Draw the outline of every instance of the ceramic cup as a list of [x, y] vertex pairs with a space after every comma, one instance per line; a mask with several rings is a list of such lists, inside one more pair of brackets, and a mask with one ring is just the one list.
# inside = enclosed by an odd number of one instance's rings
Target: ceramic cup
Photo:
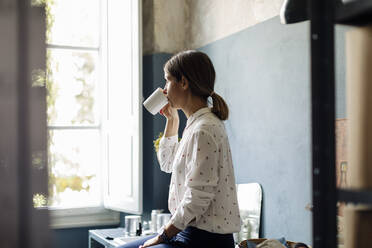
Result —
[[143, 104], [146, 109], [152, 114], [154, 115], [158, 113], [168, 102], [168, 100], [164, 94], [163, 95], [163, 91], [161, 88], [157, 88], [144, 102]]

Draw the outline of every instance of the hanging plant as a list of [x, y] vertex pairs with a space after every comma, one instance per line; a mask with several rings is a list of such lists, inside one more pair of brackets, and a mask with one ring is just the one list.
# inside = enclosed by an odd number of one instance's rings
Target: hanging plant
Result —
[[163, 135], [163, 134], [164, 133], [160, 132], [157, 139], [156, 138], [153, 142], [154, 147], [156, 152], [158, 152], [159, 148], [159, 144], [161, 139]]
[[[161, 139], [163, 136], [163, 132], [160, 132], [157, 139], [156, 138], [153, 142], [154, 147], [156, 152], [158, 152], [159, 148], [159, 144]], [[178, 138], [178, 141], [181, 141], [181, 138]]]

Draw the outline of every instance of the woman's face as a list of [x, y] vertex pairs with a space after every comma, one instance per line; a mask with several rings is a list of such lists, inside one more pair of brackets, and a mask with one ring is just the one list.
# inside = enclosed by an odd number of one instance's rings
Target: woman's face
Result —
[[170, 73], [165, 72], [165, 76], [166, 83], [164, 89], [164, 93], [167, 97], [170, 105], [173, 108], [179, 109], [183, 107], [185, 103], [186, 97], [185, 90], [182, 86], [182, 82], [181, 81], [177, 81], [176, 78], [169, 74]]

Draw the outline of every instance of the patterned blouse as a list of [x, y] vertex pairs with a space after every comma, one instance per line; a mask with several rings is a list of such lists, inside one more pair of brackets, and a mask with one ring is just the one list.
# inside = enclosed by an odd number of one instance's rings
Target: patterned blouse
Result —
[[198, 110], [188, 118], [186, 126], [183, 133], [182, 140], [178, 143], [178, 136], [164, 137], [160, 140], [159, 149], [157, 155], [160, 165], [162, 171], [172, 173], [169, 193], [168, 206], [172, 216], [170, 222], [177, 228], [182, 230], [189, 226], [193, 226], [203, 230], [215, 233], [232, 233], [240, 231], [240, 218], [236, 190], [234, 173], [230, 148], [224, 125], [216, 115], [212, 113], [210, 108], [206, 107]]

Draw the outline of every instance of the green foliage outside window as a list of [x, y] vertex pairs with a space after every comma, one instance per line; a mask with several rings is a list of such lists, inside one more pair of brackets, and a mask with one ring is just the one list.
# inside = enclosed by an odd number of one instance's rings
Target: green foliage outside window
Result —
[[[57, 161], [62, 161], [63, 164], [68, 166], [72, 171], [76, 170], [80, 165], [75, 163], [69, 158], [57, 152], [53, 153], [50, 150], [53, 140], [53, 132], [48, 132], [48, 168], [49, 178], [48, 187], [49, 195], [48, 200], [42, 194], [35, 194], [33, 197], [34, 207], [51, 206], [58, 202], [57, 194], [64, 191], [68, 188], [73, 191], [89, 191], [88, 181], [95, 177], [95, 175], [84, 176], [72, 175], [61, 175], [53, 173], [53, 167], [56, 166]], [[82, 89], [80, 93], [75, 96], [76, 103], [80, 105], [77, 114], [72, 120], [72, 124], [94, 124], [94, 119], [93, 112], [94, 100], [93, 93], [94, 87], [86, 82], [86, 75], [90, 74], [94, 69], [94, 65], [93, 58], [88, 53], [74, 53], [73, 56], [80, 56], [85, 62], [78, 66], [79, 74], [75, 76], [76, 81], [82, 84]], [[52, 58], [51, 53], [47, 50], [46, 57], [45, 79], [42, 80], [43, 73], [39, 71], [33, 73], [33, 86], [41, 86], [40, 83], [44, 81], [46, 86], [47, 94], [46, 100], [47, 106], [47, 124], [54, 123], [58, 115], [55, 105], [59, 90], [57, 84], [53, 82]], [[54, 17], [52, 14], [52, 8], [55, 3], [54, 0], [32, 0], [32, 5], [37, 6], [44, 6], [46, 17], [46, 42], [50, 44], [51, 38], [51, 31], [54, 21]], [[58, 60], [57, 62], [57, 70], [58, 68]]]

